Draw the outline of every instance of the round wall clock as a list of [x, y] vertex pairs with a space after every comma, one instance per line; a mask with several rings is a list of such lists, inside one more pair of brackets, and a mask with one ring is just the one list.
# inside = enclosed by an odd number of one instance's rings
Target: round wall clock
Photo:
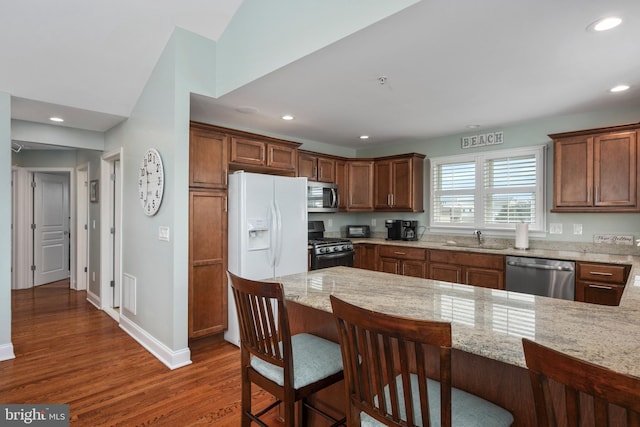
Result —
[[164, 173], [162, 160], [159, 153], [156, 149], [150, 148], [146, 152], [141, 162], [139, 171], [138, 190], [140, 201], [145, 214], [151, 216], [156, 214], [162, 201], [164, 185]]

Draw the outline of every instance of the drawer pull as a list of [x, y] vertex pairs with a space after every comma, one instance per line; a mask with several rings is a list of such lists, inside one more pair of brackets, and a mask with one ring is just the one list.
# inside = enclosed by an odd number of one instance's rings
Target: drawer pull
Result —
[[399, 255], [406, 255], [406, 252], [404, 252], [394, 251], [394, 254]]
[[588, 285], [589, 288], [593, 288], [607, 290], [612, 290], [613, 288], [609, 286], [599, 285], [592, 284]]
[[604, 276], [613, 276], [613, 273], [601, 272], [594, 271], [590, 271], [589, 274], [593, 275]]

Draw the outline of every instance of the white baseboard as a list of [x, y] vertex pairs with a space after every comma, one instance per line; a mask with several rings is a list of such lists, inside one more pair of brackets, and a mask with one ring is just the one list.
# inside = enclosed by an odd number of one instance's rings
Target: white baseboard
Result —
[[11, 360], [9, 359], [14, 359], [15, 357], [14, 351], [12, 343], [7, 343], [9, 344], [4, 344], [0, 345], [0, 361]]
[[190, 355], [190, 351], [188, 347], [177, 351], [172, 350], [134, 323], [120, 312], [120, 319], [119, 324], [121, 328], [152, 354], [168, 367], [173, 370], [191, 364]]
[[98, 309], [101, 310], [100, 303], [100, 298], [96, 295], [88, 290], [87, 291], [87, 301], [89, 302], [93, 305]]

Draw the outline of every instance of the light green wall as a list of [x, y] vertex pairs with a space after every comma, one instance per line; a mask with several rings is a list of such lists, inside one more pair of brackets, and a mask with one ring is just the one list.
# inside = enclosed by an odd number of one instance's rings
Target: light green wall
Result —
[[[215, 43], [181, 29], [176, 29], [154, 69], [130, 117], [126, 122], [107, 132], [105, 152], [123, 148], [122, 168], [123, 176], [123, 273], [133, 275], [137, 281], [137, 313], [125, 312], [126, 317], [172, 350], [181, 350], [188, 346], [188, 184], [189, 158], [189, 101], [191, 91], [207, 94], [213, 93], [215, 82]], [[148, 217], [142, 212], [137, 193], [137, 178], [140, 161], [145, 151], [152, 147], [159, 151], [163, 160], [166, 185], [162, 204], [156, 216]], [[169, 226], [171, 242], [161, 241], [157, 238], [159, 226]]]
[[9, 94], [0, 91], [0, 145], [5, 147], [0, 153], [0, 200], [4, 201], [0, 205], [0, 227], [5, 230], [0, 232], [0, 268], [0, 356], [0, 360], [13, 355], [11, 340], [11, 222], [11, 151], [6, 147], [10, 147], [11, 131], [11, 102]]
[[351, 0], [347, 2], [340, 0], [281, 0], [274, 2], [259, 0], [244, 0], [218, 42], [217, 73], [218, 79], [217, 96], [221, 96], [243, 85], [330, 44], [407, 7], [419, 0]]
[[12, 120], [11, 127], [11, 136], [12, 140], [18, 143], [23, 142], [32, 142], [69, 147], [98, 150], [102, 150], [104, 146], [104, 132], [99, 132], [79, 129], [25, 121], [19, 120]]
[[[629, 234], [640, 237], [640, 213], [593, 213], [581, 214], [548, 212], [552, 205], [553, 189], [553, 151], [551, 141], [548, 134], [637, 122], [640, 115], [640, 109], [635, 109], [612, 109], [598, 112], [545, 118], [502, 128], [486, 129], [420, 141], [390, 144], [386, 146], [358, 150], [357, 157], [373, 157], [410, 152], [424, 153], [428, 158], [447, 155], [466, 154], [482, 151], [513, 148], [536, 145], [547, 145], [546, 201], [547, 217], [547, 227], [552, 223], [563, 223], [563, 234], [547, 234], [546, 240], [592, 242], [594, 234]], [[421, 214], [359, 214], [355, 216], [337, 217], [333, 223], [338, 224], [352, 223], [356, 219], [368, 225], [372, 218], [377, 218], [377, 231], [384, 231], [384, 218], [417, 219], [423, 225], [428, 225], [429, 221], [428, 212]], [[468, 149], [461, 149], [461, 137], [495, 131], [504, 131], [504, 144], [499, 146]], [[425, 164], [425, 210], [428, 210], [428, 192], [430, 180], [428, 176], [428, 160]], [[573, 224], [582, 224], [583, 235], [573, 235]]]

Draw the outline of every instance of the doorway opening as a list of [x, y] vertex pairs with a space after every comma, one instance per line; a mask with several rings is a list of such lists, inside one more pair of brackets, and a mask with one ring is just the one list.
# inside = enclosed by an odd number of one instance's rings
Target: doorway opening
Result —
[[100, 270], [101, 278], [101, 308], [119, 323], [121, 294], [122, 272], [121, 241], [122, 215], [121, 211], [122, 203], [121, 149], [103, 154], [101, 161], [101, 177], [99, 186], [101, 195], [100, 211], [101, 223], [100, 241], [101, 251], [101, 266]]
[[12, 289], [23, 289], [69, 278], [71, 284], [75, 283], [75, 243], [70, 237], [75, 225], [75, 213], [71, 203], [75, 198], [75, 177], [73, 169], [65, 168], [14, 168], [12, 172], [12, 222], [13, 226], [12, 241]]

